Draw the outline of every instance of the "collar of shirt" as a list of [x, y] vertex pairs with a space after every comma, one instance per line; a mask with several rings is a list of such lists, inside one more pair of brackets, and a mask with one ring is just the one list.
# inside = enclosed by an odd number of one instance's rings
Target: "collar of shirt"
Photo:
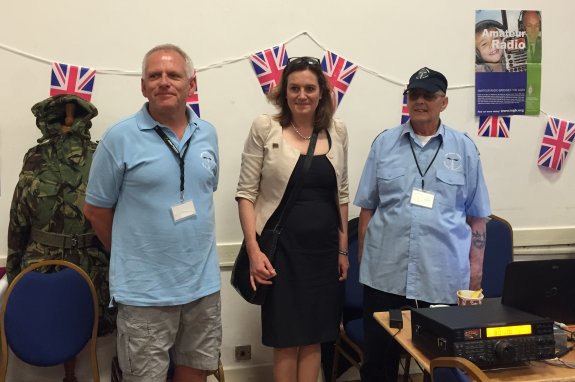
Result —
[[188, 126], [181, 140], [178, 141], [175, 135], [170, 128], [160, 123], [152, 118], [148, 111], [146, 102], [142, 107], [141, 112], [141, 117], [138, 122], [138, 128], [141, 130], [153, 130], [156, 126], [160, 126], [172, 140], [175, 144], [177, 141], [177, 145], [181, 150], [181, 145], [188, 141], [189, 138], [194, 134], [195, 130], [199, 128], [199, 118], [191, 108], [190, 106], [187, 106]]
[[[412, 126], [410, 122], [407, 123], [403, 125], [403, 129], [398, 138], [398, 141], [408, 134], [409, 134], [414, 142], [420, 146], [422, 146], [422, 145], [420, 141], [417, 137], [417, 135], [414, 131]], [[428, 143], [436, 137], [441, 136], [443, 139], [445, 135], [445, 126], [440, 121], [440, 124], [436, 132], [430, 139]]]

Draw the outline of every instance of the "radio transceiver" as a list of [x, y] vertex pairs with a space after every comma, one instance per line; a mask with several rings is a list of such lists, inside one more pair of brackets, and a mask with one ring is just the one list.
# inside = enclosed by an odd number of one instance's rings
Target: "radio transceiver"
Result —
[[413, 309], [411, 316], [413, 343], [424, 351], [429, 352], [435, 356], [456, 356], [466, 358], [480, 367], [487, 368], [515, 364], [520, 362], [555, 358], [555, 342], [553, 332], [553, 321], [497, 303], [484, 303], [483, 305], [467, 306], [459, 306]]

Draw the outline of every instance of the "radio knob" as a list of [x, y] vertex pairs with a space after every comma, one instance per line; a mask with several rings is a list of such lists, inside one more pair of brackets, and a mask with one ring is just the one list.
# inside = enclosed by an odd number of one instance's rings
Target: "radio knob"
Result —
[[516, 356], [516, 351], [514, 347], [509, 342], [505, 341], [498, 341], [496, 345], [495, 346], [495, 353], [497, 357], [503, 361], [508, 362], [514, 361]]

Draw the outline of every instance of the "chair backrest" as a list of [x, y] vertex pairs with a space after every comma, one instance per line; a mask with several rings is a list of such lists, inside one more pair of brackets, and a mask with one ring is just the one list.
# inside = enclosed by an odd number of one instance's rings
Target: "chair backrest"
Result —
[[358, 243], [358, 226], [359, 218], [352, 218], [348, 223], [348, 252], [349, 268], [347, 278], [345, 285], [343, 315], [344, 322], [354, 319], [362, 317], [363, 305], [363, 286], [359, 281]]
[[513, 231], [511, 225], [505, 220], [495, 215], [491, 215], [487, 223], [486, 232], [487, 239], [486, 243], [483, 267], [483, 273], [482, 286], [484, 296], [488, 298], [502, 296], [506, 265], [513, 261]]
[[459, 357], [440, 357], [431, 360], [430, 367], [432, 382], [472, 382], [470, 381], [488, 382], [489, 380], [485, 373], [469, 360]]
[[575, 259], [571, 258], [563, 259], [544, 259], [512, 262], [506, 267], [504, 287], [501, 303], [519, 310], [567, 324], [575, 324], [575, 284], [572, 279], [575, 274]]
[[[8, 346], [23, 362], [38, 366], [51, 366], [60, 364], [71, 359], [83, 349], [91, 339], [92, 372], [97, 373], [96, 343], [98, 320], [98, 302], [96, 292], [89, 276], [79, 267], [69, 262], [57, 260], [49, 260], [36, 263], [23, 270], [13, 281], [6, 292], [2, 306], [1, 317], [2, 366], [0, 378], [4, 380], [7, 367]], [[36, 272], [36, 268], [52, 266], [62, 267], [60, 271], [49, 273]], [[94, 380], [99, 380], [99, 375], [94, 374]]]

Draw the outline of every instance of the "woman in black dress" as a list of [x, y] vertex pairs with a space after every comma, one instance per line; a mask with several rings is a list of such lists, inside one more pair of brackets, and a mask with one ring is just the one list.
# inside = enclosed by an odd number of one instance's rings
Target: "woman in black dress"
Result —
[[[237, 193], [241, 224], [250, 261], [252, 286], [271, 285], [261, 313], [263, 345], [274, 347], [274, 381], [317, 382], [320, 366], [320, 343], [336, 340], [340, 317], [340, 284], [346, 277], [349, 264], [347, 258], [348, 181], [347, 176], [347, 130], [342, 122], [333, 119], [334, 110], [332, 96], [318, 59], [310, 57], [299, 57], [290, 60], [282, 74], [281, 82], [269, 95], [270, 100], [280, 111], [276, 116], [261, 115], [255, 119], [245, 144]], [[302, 187], [284, 222], [274, 266], [260, 249], [256, 240], [256, 233], [260, 234], [264, 228], [274, 226], [296, 181], [302, 182]], [[302, 176], [303, 163], [314, 129], [318, 134], [313, 160], [307, 173]]]

